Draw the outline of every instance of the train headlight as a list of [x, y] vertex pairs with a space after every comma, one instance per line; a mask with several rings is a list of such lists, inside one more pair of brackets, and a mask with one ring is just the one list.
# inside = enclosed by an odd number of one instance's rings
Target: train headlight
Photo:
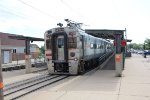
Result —
[[74, 61], [77, 61], [79, 59], [75, 58]]

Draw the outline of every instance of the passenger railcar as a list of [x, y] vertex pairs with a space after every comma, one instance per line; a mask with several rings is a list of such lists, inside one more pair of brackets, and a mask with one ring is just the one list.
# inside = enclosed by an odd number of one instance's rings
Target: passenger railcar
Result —
[[95, 37], [88, 34], [83, 30], [78, 27], [78, 24], [74, 23], [68, 21], [68, 23], [67, 27], [62, 27], [60, 24], [60, 27], [54, 28], [51, 29], [45, 32], [45, 53], [48, 69], [49, 73], [52, 74], [66, 74], [77, 75], [77, 74], [85, 72], [86, 69], [90, 68], [95, 64], [99, 62], [99, 58], [103, 56], [105, 54], [111, 54], [113, 51], [113, 45], [109, 41], [103, 40], [105, 39]]

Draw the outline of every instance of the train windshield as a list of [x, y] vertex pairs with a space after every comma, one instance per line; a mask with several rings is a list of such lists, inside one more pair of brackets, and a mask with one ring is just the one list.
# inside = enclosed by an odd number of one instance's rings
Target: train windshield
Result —
[[64, 48], [64, 38], [58, 38], [58, 48]]

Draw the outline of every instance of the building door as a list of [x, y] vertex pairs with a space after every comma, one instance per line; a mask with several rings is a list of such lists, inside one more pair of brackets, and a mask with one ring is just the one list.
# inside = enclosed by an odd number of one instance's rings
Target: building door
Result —
[[10, 61], [10, 56], [9, 51], [4, 51], [4, 63], [9, 63]]

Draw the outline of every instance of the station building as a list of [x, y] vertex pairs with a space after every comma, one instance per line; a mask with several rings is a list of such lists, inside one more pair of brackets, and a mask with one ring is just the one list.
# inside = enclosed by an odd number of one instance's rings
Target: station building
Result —
[[[22, 40], [10, 39], [9, 36], [15, 36], [15, 34], [4, 33], [0, 32], [0, 40], [1, 44], [0, 42], [1, 54], [2, 61], [3, 65], [5, 63], [11, 63], [13, 61], [21, 60], [25, 60], [25, 40]], [[32, 57], [32, 59], [38, 58], [40, 52], [39, 47], [35, 44], [30, 44], [30, 50]]]

